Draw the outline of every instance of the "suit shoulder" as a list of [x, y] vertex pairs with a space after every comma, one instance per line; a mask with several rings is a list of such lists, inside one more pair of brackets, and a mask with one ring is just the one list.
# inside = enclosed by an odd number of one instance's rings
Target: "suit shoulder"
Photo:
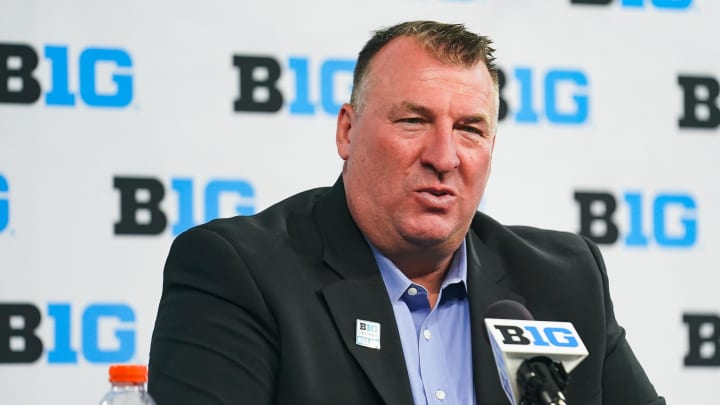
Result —
[[597, 261], [599, 254], [595, 245], [584, 237], [574, 233], [520, 225], [503, 225], [485, 214], [479, 213], [475, 216], [472, 225], [472, 232], [479, 237], [488, 248], [502, 255], [528, 257], [556, 261], [551, 258], [560, 258], [571, 263], [574, 259]]
[[526, 299], [527, 306], [538, 319], [573, 319], [572, 314], [554, 305], [545, 304], [562, 302], [561, 308], [586, 308], [586, 313], [591, 313], [591, 308], [603, 308], [607, 287], [604, 263], [597, 247], [583, 237], [574, 233], [550, 230], [527, 226], [505, 226], [482, 214], [473, 221], [473, 234], [470, 239], [478, 260], [484, 267], [483, 271], [500, 274], [506, 279], [504, 282]]
[[[208, 231], [216, 234], [231, 242], [243, 241], [253, 245], [264, 243], [269, 243], [287, 233], [288, 221], [291, 217], [310, 218], [316, 202], [322, 196], [330, 189], [326, 187], [307, 190], [299, 193], [278, 202], [256, 214], [250, 215], [216, 219], [189, 229], [184, 233], [189, 233], [201, 231]], [[178, 238], [183, 237], [182, 233]]]

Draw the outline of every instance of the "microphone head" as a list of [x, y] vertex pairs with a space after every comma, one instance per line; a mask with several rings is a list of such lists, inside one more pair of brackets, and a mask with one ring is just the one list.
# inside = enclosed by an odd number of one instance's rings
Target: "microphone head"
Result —
[[[525, 320], [534, 320], [533, 316], [525, 306], [516, 301], [510, 300], [500, 300], [490, 305], [487, 310], [483, 319], [502, 319]], [[482, 322], [481, 324], [483, 335], [489, 344], [489, 339], [486, 322]]]
[[[551, 364], [562, 363], [566, 374], [574, 368], [587, 356], [588, 352], [573, 325], [567, 322], [536, 321], [527, 308], [518, 302], [510, 300], [502, 300], [489, 305], [482, 323], [483, 334], [488, 341], [494, 357], [501, 385], [511, 404], [542, 403], [522, 399], [528, 385], [525, 380], [518, 381], [518, 371], [521, 365], [538, 358], [548, 358]], [[534, 377], [533, 368], [528, 368], [527, 376]], [[564, 402], [541, 402], [558, 404]], [[549, 376], [556, 376], [552, 372]]]
[[527, 320], [535, 320], [527, 308], [518, 302], [511, 300], [500, 300], [490, 305], [483, 318]]

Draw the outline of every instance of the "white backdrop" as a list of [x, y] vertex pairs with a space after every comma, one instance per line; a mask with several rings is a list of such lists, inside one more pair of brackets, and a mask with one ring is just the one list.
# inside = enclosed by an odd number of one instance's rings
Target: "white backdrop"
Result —
[[[497, 60], [507, 79], [501, 93], [509, 109], [499, 128], [492, 179], [480, 208], [506, 224], [524, 224], [580, 232], [583, 208], [574, 193], [604, 193], [618, 202], [611, 221], [620, 231], [617, 240], [600, 244], [608, 265], [616, 313], [656, 389], [672, 403], [715, 404], [715, 386], [720, 380], [720, 277], [718, 273], [720, 228], [717, 154], [720, 150], [717, 83], [720, 78], [720, 54], [716, 45], [720, 4], [713, 0], [617, 0], [591, 5], [565, 0], [519, 0], [273, 1], [77, 1], [0, 0], [0, 360], [0, 402], [11, 404], [94, 403], [107, 391], [106, 368], [110, 362], [146, 362], [154, 317], [161, 290], [162, 268], [178, 220], [204, 222], [209, 204], [210, 215], [233, 216], [239, 207], [256, 212], [285, 197], [306, 188], [331, 185], [342, 166], [334, 148], [334, 105], [348, 99], [352, 75], [345, 70], [323, 74], [323, 66], [352, 62], [373, 29], [413, 18], [460, 22], [495, 39]], [[273, 86], [283, 94], [284, 102], [278, 112], [234, 111], [243, 84], [234, 56], [271, 57], [280, 67], [280, 78]], [[121, 201], [152, 201], [160, 187], [166, 193], [156, 209], [123, 210]], [[123, 189], [113, 185], [126, 179], [149, 178], [156, 191]], [[700, 100], [693, 111], [697, 128], [679, 126], [687, 98]], [[116, 223], [137, 224], [146, 234], [116, 232]], [[687, 90], [679, 84], [680, 75], [694, 78], [704, 84]], [[626, 243], [628, 233], [647, 236], [645, 247]], [[293, 111], [299, 100], [314, 106], [314, 114]], [[271, 91], [259, 84], [254, 101], [261, 104]], [[593, 221], [593, 236], [606, 233], [603, 220]], [[605, 206], [596, 203], [586, 215], [602, 216]], [[41, 317], [38, 327], [27, 317], [34, 307]], [[259, 68], [253, 80], [262, 82], [269, 72]], [[694, 364], [685, 364], [687, 354], [696, 353]], [[693, 332], [702, 344], [690, 345]]]

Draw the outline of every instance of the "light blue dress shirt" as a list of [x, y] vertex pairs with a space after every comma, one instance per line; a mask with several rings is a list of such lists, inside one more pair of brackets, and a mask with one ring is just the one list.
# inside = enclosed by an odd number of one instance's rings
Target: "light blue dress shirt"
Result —
[[411, 281], [386, 257], [371, 244], [371, 249], [378, 265], [392, 305], [396, 322], [398, 328], [415, 404], [475, 404], [472, 363], [470, 320], [466, 286], [467, 273], [466, 247], [464, 242], [455, 254], [445, 279], [442, 284], [436, 307], [431, 311], [425, 288]]

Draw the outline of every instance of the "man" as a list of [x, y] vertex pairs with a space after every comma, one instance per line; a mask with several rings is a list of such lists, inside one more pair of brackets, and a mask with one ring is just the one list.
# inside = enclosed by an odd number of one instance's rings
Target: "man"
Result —
[[164, 287], [151, 347], [149, 390], [160, 404], [237, 404], [242, 403], [315, 404], [473, 404], [507, 404], [480, 324], [488, 305], [505, 298], [524, 303], [537, 319], [573, 322], [591, 355], [572, 373], [566, 396], [571, 404], [663, 404], [639, 365], [614, 318], [604, 265], [597, 247], [579, 236], [524, 227], [505, 227], [476, 211], [489, 176], [498, 118], [498, 80], [489, 39], [467, 32], [462, 26], [419, 21], [405, 23], [377, 32], [359, 55], [350, 104], [344, 104], [338, 115], [336, 138], [338, 153], [344, 161], [342, 176], [333, 187], [307, 191], [283, 201], [254, 216], [215, 220], [178, 236], [166, 263]]

